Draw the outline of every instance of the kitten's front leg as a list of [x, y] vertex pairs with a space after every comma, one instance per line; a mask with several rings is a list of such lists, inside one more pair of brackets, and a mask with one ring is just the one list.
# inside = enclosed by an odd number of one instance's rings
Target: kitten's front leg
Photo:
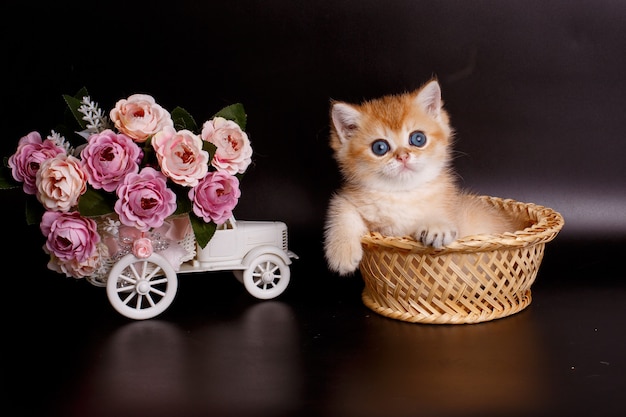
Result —
[[419, 228], [414, 236], [417, 240], [421, 241], [424, 245], [440, 248], [453, 242], [457, 237], [458, 233], [457, 228], [453, 225], [445, 223], [438, 224], [433, 224]]
[[361, 216], [355, 207], [346, 199], [338, 195], [332, 198], [330, 202], [327, 217], [325, 231], [325, 240], [324, 244], [325, 254], [329, 269], [341, 275], [348, 275], [353, 273], [357, 270], [363, 254], [363, 250], [361, 244], [361, 237], [367, 233], [367, 228]]

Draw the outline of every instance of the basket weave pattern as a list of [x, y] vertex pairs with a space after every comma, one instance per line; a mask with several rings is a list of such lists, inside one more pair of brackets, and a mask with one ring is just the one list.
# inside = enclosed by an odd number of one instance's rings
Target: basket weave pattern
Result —
[[478, 323], [508, 316], [526, 308], [531, 302], [531, 286], [535, 280], [544, 254], [545, 244], [555, 238], [564, 223], [562, 216], [550, 208], [494, 197], [483, 196], [482, 199], [513, 216], [520, 218], [530, 224], [525, 230], [497, 235], [479, 235], [462, 238], [441, 249], [429, 248], [409, 237], [387, 237], [373, 231], [362, 238], [364, 254], [359, 268], [365, 284], [362, 296], [363, 303], [375, 312], [388, 317], [409, 322], [446, 324]]

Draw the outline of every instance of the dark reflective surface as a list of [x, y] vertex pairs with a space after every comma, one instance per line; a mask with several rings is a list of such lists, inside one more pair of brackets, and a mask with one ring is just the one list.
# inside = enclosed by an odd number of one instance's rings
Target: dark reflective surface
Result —
[[229, 415], [253, 415], [257, 413], [277, 415], [296, 410], [302, 399], [302, 359], [297, 348], [298, 338], [296, 323], [289, 305], [271, 301], [248, 306], [240, 316], [221, 324], [217, 323], [194, 327], [190, 330], [167, 321], [153, 320], [124, 324], [109, 335], [99, 348], [99, 360], [88, 368], [85, 380], [78, 380], [80, 387], [71, 388], [81, 392], [79, 402], [67, 404], [87, 415], [96, 410], [104, 415], [192, 415], [196, 414]]
[[[626, 382], [626, 334], [623, 322], [626, 315], [626, 276], [601, 263], [614, 254], [603, 251], [589, 252], [585, 244], [556, 242], [548, 252], [533, 291], [532, 305], [515, 316], [475, 325], [420, 325], [388, 319], [371, 312], [359, 301], [362, 284], [357, 277], [342, 279], [323, 274], [323, 264], [306, 258], [293, 265], [293, 283], [280, 299], [261, 301], [251, 298], [229, 272], [181, 276], [177, 299], [161, 317], [145, 321], [133, 321], [119, 316], [108, 303], [104, 290], [83, 282], [68, 281], [46, 271], [34, 282], [50, 281], [46, 296], [37, 290], [30, 293], [30, 315], [15, 315], [15, 308], [5, 311], [6, 322], [2, 357], [6, 399], [20, 410], [20, 415], [66, 416], [362, 416], [536, 416], [617, 416]], [[595, 255], [593, 264], [564, 262], [563, 251], [574, 255], [586, 252]], [[16, 400], [26, 392], [32, 393], [29, 401]], [[25, 293], [21, 284], [14, 287], [15, 293]], [[593, 275], [594, 287], [585, 283]]]

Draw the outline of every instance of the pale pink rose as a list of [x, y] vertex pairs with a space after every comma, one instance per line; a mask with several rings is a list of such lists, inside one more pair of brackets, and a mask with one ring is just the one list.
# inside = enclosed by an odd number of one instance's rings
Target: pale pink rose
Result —
[[152, 255], [153, 251], [152, 244], [150, 238], [140, 238], [134, 241], [132, 250], [135, 257], [142, 259], [148, 258]]
[[33, 131], [19, 140], [17, 149], [15, 153], [9, 157], [8, 164], [12, 171], [12, 175], [15, 180], [23, 183], [23, 191], [27, 194], [33, 195], [37, 193], [36, 180], [36, 174], [42, 162], [59, 154], [65, 154], [65, 150], [50, 139], [43, 140], [38, 132]]
[[97, 225], [95, 221], [89, 218], [82, 217], [78, 212], [71, 212], [67, 213], [52, 211], [47, 211], [43, 214], [40, 226], [40, 230], [47, 239], [44, 248], [45, 252], [53, 255], [61, 261], [68, 261], [75, 260], [79, 263], [84, 262], [96, 252], [97, 246], [100, 241], [100, 236], [97, 231]]
[[107, 129], [99, 133], [91, 135], [87, 144], [81, 151], [82, 166], [87, 175], [89, 183], [96, 189], [103, 189], [109, 192], [113, 192], [128, 173], [137, 173], [139, 170], [139, 163], [143, 155], [143, 153], [138, 145], [130, 138], [123, 134], [118, 134], [111, 130]]
[[77, 279], [92, 276], [101, 268], [102, 262], [100, 254], [96, 251], [94, 254], [84, 261], [80, 262], [75, 259], [63, 261], [52, 255], [48, 263], [47, 267], [51, 270], [58, 273], [63, 273], [68, 277], [72, 277]]
[[232, 211], [237, 204], [241, 193], [239, 187], [239, 180], [234, 176], [222, 171], [210, 172], [200, 181], [198, 185], [189, 191], [188, 196], [192, 203], [192, 209], [195, 214], [206, 222], [214, 221], [217, 224], [222, 224], [232, 215]]
[[121, 223], [127, 226], [134, 227], [142, 231], [160, 227], [163, 223], [165, 218], [173, 214], [176, 209], [176, 195], [167, 187], [166, 178], [162, 173], [150, 167], [145, 167], [137, 174], [128, 174], [117, 190], [118, 199], [115, 204], [114, 209], [119, 216]]
[[216, 169], [227, 172], [232, 175], [244, 173], [251, 162], [252, 150], [248, 136], [234, 121], [228, 120], [221, 117], [217, 117], [204, 123], [201, 135], [203, 140], [213, 143], [217, 148], [216, 152], [211, 163]]
[[191, 187], [196, 186], [199, 180], [205, 176], [208, 171], [209, 154], [202, 149], [203, 142], [201, 138], [188, 130], [175, 131], [174, 127], [166, 127], [162, 130], [154, 135], [151, 142], [156, 154], [162, 172], [174, 182], [180, 185]]
[[86, 192], [87, 177], [81, 168], [81, 163], [79, 159], [65, 154], [59, 154], [52, 158], [48, 159], [42, 162], [37, 172], [36, 178], [37, 198], [47, 210], [67, 212], [77, 205], [80, 196]]
[[152, 96], [144, 94], [134, 94], [125, 99], [119, 100], [110, 112], [110, 117], [118, 131], [127, 135], [137, 142], [141, 143], [146, 141], [148, 137], [168, 126], [173, 127], [173, 123], [170, 113], [158, 104], [157, 104]]

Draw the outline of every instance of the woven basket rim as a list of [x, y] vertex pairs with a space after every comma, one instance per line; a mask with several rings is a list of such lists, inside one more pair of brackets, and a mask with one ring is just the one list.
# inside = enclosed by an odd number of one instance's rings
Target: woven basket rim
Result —
[[378, 232], [370, 232], [362, 237], [361, 243], [366, 246], [375, 246], [412, 252], [439, 254], [454, 252], [478, 252], [509, 248], [517, 248], [552, 241], [562, 228], [564, 224], [563, 216], [551, 208], [531, 203], [526, 203], [511, 199], [483, 195], [478, 197], [489, 203], [514, 215], [525, 215], [534, 223], [530, 226], [520, 231], [497, 234], [488, 234], [468, 236], [459, 239], [446, 246], [437, 249], [425, 246], [411, 237], [385, 236]]

